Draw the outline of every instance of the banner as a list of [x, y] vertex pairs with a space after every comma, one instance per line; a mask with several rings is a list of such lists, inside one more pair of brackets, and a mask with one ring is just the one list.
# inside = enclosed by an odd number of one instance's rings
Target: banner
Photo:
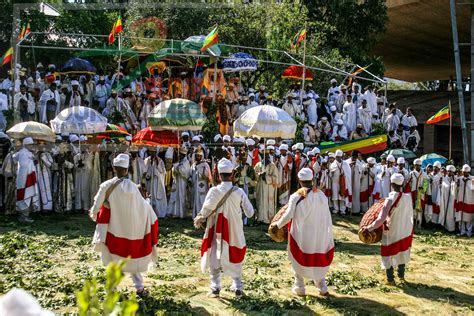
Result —
[[257, 70], [258, 62], [250, 54], [244, 53], [238, 53], [231, 55], [231, 58], [224, 59], [223, 64], [223, 71], [226, 72], [253, 71]]

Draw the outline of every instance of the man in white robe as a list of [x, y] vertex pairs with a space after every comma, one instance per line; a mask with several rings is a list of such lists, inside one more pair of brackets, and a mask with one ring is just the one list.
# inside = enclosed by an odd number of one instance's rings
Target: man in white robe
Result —
[[331, 140], [337, 142], [346, 141], [348, 138], [348, 134], [346, 126], [344, 126], [344, 123], [342, 119], [340, 119], [336, 121], [337, 125], [335, 127], [334, 125], [332, 136], [331, 135]]
[[404, 133], [404, 137], [407, 138], [410, 133], [410, 128], [413, 127], [417, 127], [418, 124], [416, 119], [413, 114], [411, 107], [409, 107], [406, 109], [406, 113], [401, 119], [401, 124], [403, 125]]
[[330, 84], [331, 82], [331, 87], [328, 89], [327, 98], [328, 101], [335, 101], [339, 95], [340, 93], [340, 88], [337, 84], [337, 80], [335, 79], [331, 79]]
[[377, 97], [374, 91], [373, 92], [373, 87], [369, 85], [369, 86], [366, 87], [366, 90], [364, 94], [364, 97], [367, 101], [368, 106], [372, 113], [372, 115], [378, 115], [377, 102]]
[[243, 190], [232, 184], [232, 175], [234, 168], [234, 164], [230, 161], [224, 158], [219, 161], [217, 169], [221, 180], [220, 184], [210, 189], [206, 196], [202, 209], [194, 220], [195, 227], [201, 227], [206, 221], [206, 227], [202, 242], [201, 253], [201, 268], [203, 273], [209, 269], [211, 280], [209, 297], [217, 298], [220, 295], [222, 274], [230, 276], [233, 280], [231, 289], [238, 298], [243, 295], [242, 273], [243, 271], [242, 267], [244, 260], [247, 247], [244, 234], [242, 217], [244, 212], [246, 217], [252, 217], [254, 214], [254, 210], [247, 196]]
[[296, 295], [301, 296], [305, 296], [305, 285], [304, 278], [311, 279], [319, 289], [320, 295], [325, 296], [329, 295], [325, 280], [325, 276], [334, 257], [334, 245], [331, 214], [329, 210], [327, 197], [322, 191], [313, 187], [313, 171], [308, 168], [304, 168], [297, 174], [302, 188], [291, 195], [287, 210], [279, 220], [270, 227], [273, 231], [286, 225], [291, 221], [291, 226], [288, 233], [288, 256], [291, 263], [295, 276], [294, 286], [292, 292]]
[[424, 212], [428, 214], [430, 219], [428, 222], [432, 222], [438, 225], [439, 221], [439, 215], [440, 211], [439, 204], [439, 193], [442, 180], [442, 175], [440, 171], [441, 167], [441, 163], [437, 160], [433, 165], [433, 172], [429, 176], [430, 187], [429, 194], [430, 194], [427, 200], [426, 208], [428, 208], [428, 210]]
[[376, 160], [372, 157], [367, 158], [367, 163], [362, 165], [360, 196], [361, 212], [364, 213], [372, 206], [374, 202], [374, 198], [373, 194], [375, 191], [375, 184], [377, 179], [376, 177], [378, 172], [378, 168], [376, 165]]
[[51, 167], [54, 162], [52, 157], [49, 152], [44, 152], [40, 153], [39, 152], [38, 163], [36, 166], [38, 176], [38, 180], [39, 194], [41, 205], [41, 210], [44, 212], [49, 212], [53, 210], [52, 184], [52, 178]]
[[364, 97], [361, 101], [361, 106], [357, 109], [358, 122], [362, 124], [364, 129], [367, 134], [370, 134], [372, 129], [372, 113], [370, 109], [367, 105], [367, 101]]
[[192, 218], [194, 219], [201, 210], [205, 200], [206, 195], [212, 183], [212, 177], [211, 170], [209, 165], [203, 158], [204, 154], [201, 148], [195, 152], [194, 157], [194, 161], [191, 167], [191, 173], [192, 195]]
[[466, 235], [471, 238], [473, 231], [474, 207], [474, 177], [470, 175], [471, 169], [469, 165], [463, 165], [462, 170], [463, 175], [458, 179], [458, 194], [455, 205], [456, 205], [456, 220], [459, 224], [460, 230], [460, 236]]
[[356, 129], [357, 121], [357, 110], [356, 106], [352, 101], [352, 95], [347, 95], [347, 101], [344, 103], [343, 108], [343, 115], [346, 127], [347, 127], [347, 131], [349, 134]]
[[93, 239], [94, 250], [101, 253], [102, 261], [104, 265], [126, 259], [128, 260], [124, 270], [130, 274], [138, 295], [142, 296], [147, 294], [143, 282], [142, 272], [146, 272], [157, 259], [158, 227], [158, 220], [150, 204], [143, 198], [137, 185], [128, 178], [129, 158], [128, 154], [119, 154], [113, 161], [113, 166], [116, 176], [109, 180], [102, 183], [94, 199], [94, 203], [89, 212], [89, 216], [97, 223], [96, 229]]
[[55, 82], [50, 84], [49, 89], [45, 90], [42, 94], [39, 101], [40, 105], [40, 121], [45, 124], [49, 125], [49, 121], [55, 118], [59, 114], [60, 110], [60, 106], [61, 102], [59, 93], [57, 90], [57, 86]]
[[454, 208], [456, 197], [457, 189], [457, 185], [455, 176], [456, 168], [452, 165], [448, 165], [446, 168], [448, 174], [445, 176], [443, 178], [440, 189], [440, 205], [439, 224], [443, 226], [447, 231], [452, 232], [455, 230], [455, 212]]
[[343, 106], [345, 103], [347, 99], [347, 87], [344, 85], [340, 85], [340, 93], [335, 100], [335, 105], [339, 113], [343, 111]]
[[22, 140], [23, 147], [13, 155], [13, 161], [17, 164], [16, 177], [16, 207], [19, 214], [19, 222], [32, 223], [33, 221], [29, 216], [31, 210], [38, 206], [38, 200], [39, 202], [37, 179], [36, 170], [34, 160], [35, 159], [33, 153], [27, 148], [34, 143], [33, 139], [29, 137]]
[[159, 151], [157, 153], [146, 158], [144, 162], [144, 171], [146, 183], [146, 187], [147, 191], [150, 195], [151, 204], [153, 209], [155, 213], [158, 218], [162, 218], [166, 217], [167, 213], [167, 209], [168, 205], [165, 187], [165, 175], [166, 171], [164, 162], [158, 155]]
[[288, 203], [289, 198], [290, 194], [291, 182], [291, 177], [293, 166], [293, 157], [288, 153], [288, 149], [289, 149], [287, 144], [283, 144], [279, 146], [280, 154], [280, 158], [277, 163], [278, 173], [279, 171], [279, 177], [280, 181], [278, 191], [278, 200], [280, 205], [284, 205]]
[[186, 214], [188, 203], [188, 199], [187, 188], [189, 176], [190, 176], [191, 168], [189, 161], [186, 156], [188, 152], [186, 148], [182, 147], [179, 150], [179, 162], [173, 164], [172, 173], [173, 180], [170, 198], [168, 206], [168, 215], [176, 217], [184, 218]]
[[395, 164], [395, 159], [393, 155], [388, 155], [386, 159], [386, 163], [385, 165], [383, 161], [380, 170], [380, 171], [378, 175], [378, 179], [380, 182], [381, 188], [380, 197], [382, 198], [386, 198], [389, 196], [390, 190], [390, 178], [393, 173], [395, 173], [394, 162]]
[[[342, 215], [346, 215], [346, 208], [350, 208], [352, 205], [351, 169], [349, 165], [346, 161], [342, 160], [343, 156], [343, 152], [341, 150], [337, 150], [335, 154], [336, 159], [331, 163], [329, 168], [332, 188], [331, 186], [332, 200], [334, 209], [333, 213], [335, 214], [339, 213]], [[344, 181], [344, 185], [342, 186], [341, 180]]]
[[266, 149], [265, 160], [257, 163], [255, 167], [255, 171], [258, 181], [257, 179], [256, 197], [258, 214], [257, 215], [257, 221], [269, 224], [276, 213], [278, 180], [278, 170], [275, 164], [270, 161], [268, 150]]
[[425, 184], [425, 180], [426, 176], [422, 169], [421, 170], [422, 162], [420, 158], [414, 160], [414, 168], [410, 172], [410, 176], [409, 185], [411, 192], [414, 210], [414, 217], [419, 226], [421, 225], [422, 221], [423, 212], [424, 204], [425, 188], [424, 190]]
[[378, 217], [373, 223], [362, 229], [362, 233], [375, 230], [381, 226], [387, 221], [388, 229], [383, 230], [381, 250], [382, 262], [382, 268], [386, 270], [387, 282], [388, 285], [395, 285], [394, 276], [394, 268], [397, 268], [398, 276], [402, 283], [405, 279], [405, 268], [410, 260], [410, 253], [413, 235], [413, 208], [410, 194], [402, 192], [405, 179], [402, 174], [393, 174], [390, 178], [393, 190], [390, 193], [388, 198], [385, 200], [383, 208]]
[[358, 159], [359, 155], [358, 151], [354, 150], [352, 153], [351, 158], [347, 159], [346, 162], [349, 166], [351, 171], [351, 181], [349, 184], [352, 190], [352, 203], [351, 214], [359, 214], [361, 211], [361, 203], [360, 199], [361, 187], [361, 181], [363, 166], [362, 162]]

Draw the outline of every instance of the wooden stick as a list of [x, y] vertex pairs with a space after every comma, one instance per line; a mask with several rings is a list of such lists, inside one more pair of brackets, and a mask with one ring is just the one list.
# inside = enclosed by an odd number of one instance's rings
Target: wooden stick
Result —
[[449, 112], [450, 116], [449, 133], [449, 160], [451, 160], [452, 156], [452, 118], [451, 107], [451, 103], [449, 100]]

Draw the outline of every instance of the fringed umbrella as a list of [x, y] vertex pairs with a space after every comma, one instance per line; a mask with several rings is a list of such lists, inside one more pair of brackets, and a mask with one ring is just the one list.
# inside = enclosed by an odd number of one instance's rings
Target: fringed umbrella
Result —
[[176, 98], [178, 99], [167, 100], [160, 103], [152, 110], [148, 117], [149, 126], [154, 130], [163, 130], [186, 131], [190, 130], [194, 131], [201, 130], [206, 121], [206, 117], [202, 112], [200, 105], [190, 100], [182, 99]]
[[417, 157], [415, 153], [409, 150], [403, 149], [391, 149], [393, 150], [388, 150], [383, 153], [380, 157], [382, 158], [386, 158], [388, 155], [392, 155], [396, 158], [398, 158], [402, 157], [408, 159], [413, 159]]
[[107, 125], [107, 119], [94, 109], [88, 107], [78, 106], [67, 108], [62, 111], [50, 122], [53, 132], [59, 134], [66, 133], [77, 134], [97, 134], [106, 131]]
[[30, 137], [38, 141], [54, 142], [56, 136], [52, 129], [48, 126], [44, 124], [33, 121], [27, 122], [22, 122], [15, 125], [6, 132], [11, 138], [19, 140], [28, 137]]
[[[294, 66], [290, 66], [284, 70], [282, 74], [282, 78], [294, 79], [301, 80], [303, 79], [303, 67], [301, 66], [296, 66], [292, 65]], [[305, 74], [305, 80], [310, 81], [314, 79], [313, 75], [310, 69], [306, 69]]]
[[442, 164], [446, 163], [448, 160], [448, 159], [438, 154], [434, 153], [429, 153], [431, 154], [426, 154], [420, 157], [420, 158], [422, 161], [422, 167], [425, 168], [430, 164], [432, 165], [433, 164], [437, 161], [438, 161]]
[[78, 58], [73, 58], [69, 60], [61, 67], [61, 73], [66, 74], [94, 74], [96, 73], [96, 69], [93, 65], [93, 64], [88, 61], [84, 59]]
[[131, 134], [127, 132], [127, 130], [123, 127], [108, 123], [105, 131], [101, 133], [95, 134], [97, 138], [111, 139], [126, 138], [127, 136], [131, 136]]
[[169, 130], [159, 131], [155, 131], [148, 127], [141, 130], [132, 138], [132, 144], [137, 145], [158, 146], [175, 147], [179, 147], [179, 141], [177, 133]]

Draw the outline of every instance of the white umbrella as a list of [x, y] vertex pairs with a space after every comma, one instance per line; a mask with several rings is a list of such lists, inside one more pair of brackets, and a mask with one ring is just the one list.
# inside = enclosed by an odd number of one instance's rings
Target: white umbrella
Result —
[[15, 125], [6, 132], [11, 138], [19, 140], [29, 136], [35, 140], [54, 142], [56, 136], [49, 126], [44, 124], [33, 121], [26, 122], [22, 122]]
[[88, 107], [76, 106], [65, 109], [58, 114], [54, 119], [50, 121], [52, 129], [56, 134], [61, 134], [66, 132], [72, 134], [90, 134], [101, 133], [105, 131], [107, 127], [107, 119], [94, 109]]
[[234, 122], [234, 136], [239, 137], [248, 137], [257, 136], [265, 138], [274, 138], [278, 137], [286, 139], [294, 138], [297, 128], [297, 124], [293, 118], [288, 113], [281, 109], [270, 105], [263, 105], [254, 107], [247, 110]]

